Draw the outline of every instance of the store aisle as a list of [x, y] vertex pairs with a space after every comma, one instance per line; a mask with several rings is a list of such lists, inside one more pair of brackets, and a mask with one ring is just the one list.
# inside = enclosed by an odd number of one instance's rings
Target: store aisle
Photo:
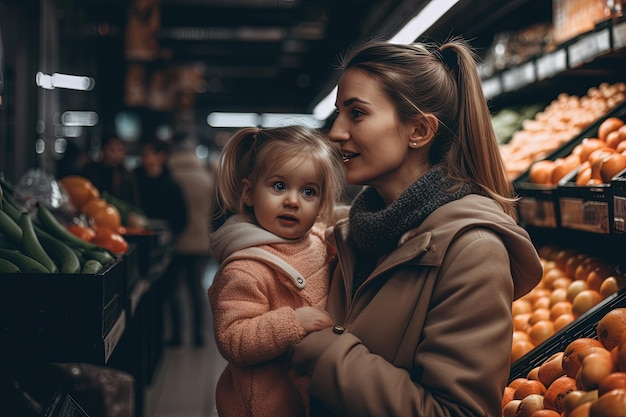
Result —
[[[151, 385], [146, 393], [146, 410], [145, 417], [216, 417], [214, 401], [215, 384], [226, 362], [216, 349], [211, 325], [212, 321], [207, 298], [206, 311], [207, 316], [206, 342], [204, 346], [200, 348], [192, 346], [189, 328], [185, 328], [182, 346], [173, 348], [169, 347], [165, 348], [161, 362], [156, 372]], [[203, 286], [206, 292], [218, 267], [213, 261], [207, 269]], [[190, 321], [185, 317], [185, 324]]]

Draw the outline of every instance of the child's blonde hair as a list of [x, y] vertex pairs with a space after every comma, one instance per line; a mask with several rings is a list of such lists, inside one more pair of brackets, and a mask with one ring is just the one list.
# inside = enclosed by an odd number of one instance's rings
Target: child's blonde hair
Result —
[[222, 150], [217, 167], [217, 190], [220, 207], [219, 215], [243, 214], [254, 220], [253, 214], [245, 205], [243, 199], [243, 179], [249, 179], [253, 190], [261, 174], [274, 171], [291, 159], [308, 159], [314, 162], [323, 179], [321, 193], [320, 220], [327, 223], [331, 222], [334, 206], [341, 198], [343, 191], [343, 170], [339, 148], [320, 131], [302, 126], [286, 126], [274, 128], [242, 128], [231, 137]]

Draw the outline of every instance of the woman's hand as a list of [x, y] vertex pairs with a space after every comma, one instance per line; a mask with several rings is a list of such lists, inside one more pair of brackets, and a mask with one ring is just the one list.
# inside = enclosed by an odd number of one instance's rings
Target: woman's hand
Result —
[[295, 315], [298, 322], [304, 329], [308, 333], [332, 326], [334, 324], [330, 316], [326, 311], [310, 306], [303, 307], [295, 308]]

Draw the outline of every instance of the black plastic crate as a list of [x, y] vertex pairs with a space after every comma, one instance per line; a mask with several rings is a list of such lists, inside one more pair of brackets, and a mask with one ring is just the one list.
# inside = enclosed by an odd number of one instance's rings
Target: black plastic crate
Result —
[[622, 307], [626, 307], [626, 288], [623, 289], [608, 297], [549, 338], [537, 346], [512, 364], [509, 377], [509, 383], [515, 379], [521, 377], [526, 377], [530, 371], [544, 362], [551, 356], [556, 353], [564, 351], [571, 342], [580, 338], [596, 338], [596, 327], [599, 321], [610, 311], [616, 308]]
[[123, 292], [124, 272], [124, 258], [119, 258], [96, 274], [46, 274], [42, 273], [30, 274], [0, 274], [0, 344], [9, 357], [24, 358], [32, 357], [38, 359], [47, 358], [52, 361], [79, 360], [98, 363], [105, 362], [112, 348], [120, 330], [120, 319], [124, 314]]

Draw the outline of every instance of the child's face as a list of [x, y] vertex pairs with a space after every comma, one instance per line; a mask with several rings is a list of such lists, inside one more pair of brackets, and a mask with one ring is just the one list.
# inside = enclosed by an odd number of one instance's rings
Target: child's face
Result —
[[323, 178], [310, 159], [298, 159], [282, 165], [277, 171], [263, 173], [259, 178], [254, 190], [251, 189], [249, 180], [244, 180], [244, 201], [247, 206], [252, 207], [257, 221], [261, 227], [281, 237], [288, 239], [295, 239], [304, 236], [314, 224], [318, 216], [322, 201], [321, 197]]

